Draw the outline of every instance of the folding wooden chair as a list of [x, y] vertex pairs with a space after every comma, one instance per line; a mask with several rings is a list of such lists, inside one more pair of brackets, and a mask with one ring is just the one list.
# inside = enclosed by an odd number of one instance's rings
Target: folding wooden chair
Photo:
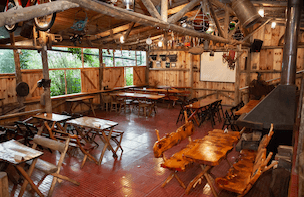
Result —
[[[60, 169], [62, 165], [64, 158], [69, 146], [69, 142], [70, 140], [71, 139], [67, 138], [66, 139], [65, 143], [64, 143], [50, 139], [47, 138], [39, 135], [35, 135], [34, 138], [33, 143], [34, 143], [32, 148], [36, 149], [37, 145], [51, 149], [55, 151], [57, 150], [61, 153], [60, 158], [57, 163], [58, 164], [53, 164], [43, 160], [39, 159], [37, 161], [35, 168], [47, 174], [48, 175], [52, 175], [53, 177], [53, 181], [52, 181], [50, 189], [48, 193], [48, 196], [52, 196], [56, 182], [60, 179], [68, 181], [77, 185], [80, 183], [76, 181], [60, 174]], [[24, 191], [27, 185], [27, 183], [22, 186], [20, 193]], [[31, 176], [31, 173], [28, 175]]]

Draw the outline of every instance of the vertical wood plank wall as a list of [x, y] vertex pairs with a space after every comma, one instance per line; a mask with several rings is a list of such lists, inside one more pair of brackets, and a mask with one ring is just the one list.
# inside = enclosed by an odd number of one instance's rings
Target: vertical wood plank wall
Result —
[[[157, 60], [153, 61], [153, 67], [149, 72], [149, 84], [152, 85], [181, 86], [190, 86], [189, 82], [190, 62], [191, 60], [194, 68], [193, 79], [194, 97], [203, 97], [209, 94], [215, 93], [217, 91], [205, 90], [200, 89], [207, 89], [220, 90], [218, 95], [214, 94], [208, 98], [218, 98], [223, 100], [222, 103], [228, 105], [232, 105], [234, 98], [234, 83], [214, 82], [210, 82], [200, 81], [200, 59], [199, 55], [194, 55], [192, 60], [188, 59], [190, 53], [182, 51], [173, 51], [167, 52], [154, 50], [149, 54], [158, 56]], [[262, 79], [266, 81], [271, 79], [280, 77], [280, 73], [274, 73], [273, 70], [281, 71], [283, 52], [282, 46], [278, 46], [280, 38], [285, 34], [285, 26], [278, 26], [274, 29], [272, 29], [270, 24], [265, 26], [253, 34], [253, 39], [260, 39], [264, 41], [263, 44], [264, 49], [259, 52], [250, 53], [251, 57], [251, 65], [246, 65], [251, 67], [250, 81], [254, 80], [257, 76], [256, 72], [260, 71], [270, 73], [262, 73]], [[186, 71], [180, 70], [175, 72], [172, 67], [166, 71], [165, 68], [165, 62], [160, 59], [159, 55], [164, 54], [170, 54], [178, 54], [178, 61], [176, 64], [176, 68], [188, 69]], [[240, 81], [240, 88], [245, 87], [246, 75], [245, 71], [246, 59], [249, 51], [245, 50], [240, 59], [240, 65], [241, 74], [238, 78]], [[304, 69], [304, 48], [298, 48], [297, 65], [297, 71]], [[300, 88], [301, 79], [299, 77], [296, 81], [296, 85]], [[301, 34], [299, 42], [304, 43], [304, 34]], [[161, 60], [161, 67], [156, 67], [156, 62]], [[242, 98], [244, 101], [244, 95], [248, 90], [242, 90]], [[273, 83], [281, 81], [279, 80], [273, 81]], [[255, 25], [254, 29], [259, 25]]]

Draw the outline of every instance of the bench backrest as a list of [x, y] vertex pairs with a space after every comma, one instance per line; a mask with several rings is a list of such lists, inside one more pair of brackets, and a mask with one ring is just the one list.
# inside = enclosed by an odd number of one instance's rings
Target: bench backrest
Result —
[[192, 122], [190, 121], [188, 122], [187, 122], [176, 130], [175, 132], [171, 132], [170, 134], [166, 134], [162, 139], [158, 139], [158, 141], [156, 141], [153, 147], [154, 156], [157, 158], [161, 157], [163, 153], [167, 150], [168, 150], [174, 146], [179, 144], [181, 141], [185, 139], [189, 136], [193, 134], [194, 130], [194, 126]]

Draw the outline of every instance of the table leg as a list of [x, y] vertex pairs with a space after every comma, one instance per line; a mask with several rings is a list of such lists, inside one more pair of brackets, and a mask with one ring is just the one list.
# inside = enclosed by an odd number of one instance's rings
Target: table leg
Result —
[[[105, 152], [108, 146], [109, 146], [110, 150], [113, 152], [113, 156], [116, 158], [118, 157], [116, 153], [110, 143], [110, 140], [112, 132], [114, 128], [112, 127], [109, 132], [108, 136], [106, 135], [104, 131], [100, 131], [102, 132], [103, 139], [104, 137], [105, 144], [103, 148], [102, 152], [100, 156], [99, 163], [100, 166]], [[100, 133], [99, 136], [101, 139]]]
[[44, 124], [48, 131], [51, 139], [56, 140], [54, 136], [52, 131], [54, 128], [56, 122], [53, 122], [51, 127], [49, 126], [47, 121], [44, 121]]
[[20, 197], [23, 195], [27, 185], [29, 183], [32, 187], [38, 194], [39, 196], [43, 197], [44, 195], [40, 192], [38, 188], [33, 182], [30, 177], [31, 176], [33, 171], [38, 158], [34, 159], [28, 171], [28, 173], [26, 173], [24, 169], [19, 165], [14, 166], [18, 169], [18, 170], [23, 176], [25, 179], [20, 191], [19, 196]]
[[93, 105], [93, 99], [89, 99], [90, 104], [92, 112], [93, 112], [94, 116], [95, 118], [96, 116]]
[[188, 121], [192, 119], [193, 117], [194, 119], [198, 126], [199, 124], [199, 122], [195, 116], [197, 113], [199, 109], [196, 109], [193, 113], [192, 109], [190, 109], [191, 113], [191, 114], [188, 119]]
[[209, 185], [212, 191], [214, 197], [218, 197], [218, 196], [216, 192], [212, 182], [211, 181], [209, 173], [206, 172], [204, 175], [207, 181], [207, 182]]
[[211, 166], [208, 166], [204, 167], [203, 171], [194, 178], [188, 185], [186, 189], [186, 192], [184, 193], [189, 194], [190, 191], [193, 186], [196, 185], [196, 184], [201, 178], [205, 173], [207, 173], [208, 170], [211, 169]]

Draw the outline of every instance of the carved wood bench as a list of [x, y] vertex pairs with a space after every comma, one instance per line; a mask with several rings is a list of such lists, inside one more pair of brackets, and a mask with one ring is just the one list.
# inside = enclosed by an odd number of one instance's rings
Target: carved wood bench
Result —
[[245, 195], [251, 188], [261, 175], [261, 174], [274, 166], [278, 162], [274, 162], [268, 166], [267, 165], [270, 160], [272, 156], [272, 152], [270, 152], [266, 159], [266, 148], [273, 134], [273, 127], [272, 125], [269, 134], [265, 135], [261, 141], [259, 147], [257, 151], [246, 150], [242, 150], [240, 156], [239, 160], [235, 163], [233, 165], [229, 170], [225, 177], [216, 178], [215, 183], [222, 189], [237, 193], [241, 196]]
[[[158, 130], [156, 130], [158, 141], [156, 141], [153, 147], [154, 156], [157, 158], [163, 157], [163, 162], [160, 167], [166, 168], [172, 171], [172, 172], [162, 185], [162, 187], [163, 187], [172, 180], [173, 177], [175, 177], [183, 188], [186, 188], [185, 184], [183, 183], [176, 173], [179, 171], [185, 171], [188, 166], [194, 162], [191, 159], [183, 157], [184, 152], [188, 150], [187, 149], [191, 143], [191, 135], [193, 134], [194, 130], [194, 126], [192, 122], [188, 122], [186, 117], [186, 123], [177, 129], [175, 132], [171, 132], [170, 134], [166, 134], [162, 139], [160, 139]], [[188, 136], [189, 141], [189, 145], [184, 149], [174, 154], [169, 158], [165, 158], [164, 152], [179, 144], [185, 139], [187, 138]], [[186, 114], [185, 115], [187, 118]]]

